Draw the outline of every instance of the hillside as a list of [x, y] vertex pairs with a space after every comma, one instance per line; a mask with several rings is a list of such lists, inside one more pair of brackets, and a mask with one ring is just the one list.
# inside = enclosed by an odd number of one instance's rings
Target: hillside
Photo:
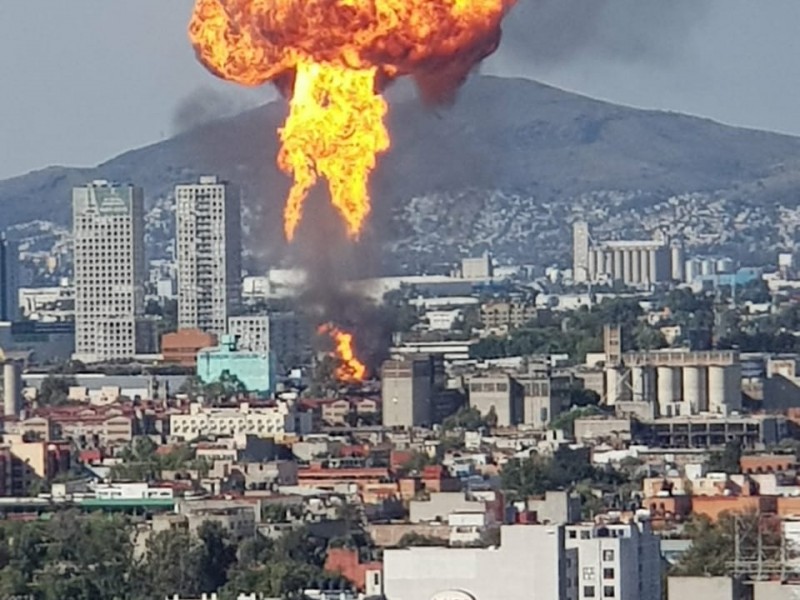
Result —
[[[697, 245], [714, 241], [701, 231], [714, 223], [696, 223], [697, 217], [683, 219], [684, 208], [697, 205], [703, 222], [703, 208], [721, 206], [717, 216], [744, 209], [752, 218], [767, 219], [779, 208], [797, 210], [796, 190], [800, 181], [798, 138], [725, 126], [711, 121], [670, 113], [638, 110], [602, 102], [529, 81], [479, 76], [470, 80], [454, 106], [430, 110], [407, 98], [394, 101], [390, 115], [393, 148], [380, 162], [374, 181], [375, 212], [371, 235], [390, 244], [402, 263], [425, 264], [490, 247], [501, 256], [530, 261], [532, 256], [563, 259], [569, 243], [566, 227], [579, 212], [610, 234], [633, 233], [659, 226], [697, 234]], [[40, 219], [69, 224], [71, 187], [96, 178], [143, 185], [150, 204], [163, 203], [176, 183], [190, 181], [202, 173], [213, 172], [242, 185], [248, 217], [250, 251], [272, 258], [281, 252], [280, 212], [289, 181], [273, 166], [277, 148], [275, 131], [285, 116], [285, 105], [276, 102], [228, 119], [218, 121], [154, 145], [128, 152], [92, 169], [54, 167], [0, 182], [0, 228]], [[758, 234], [761, 244], [780, 245], [785, 234], [776, 223], [775, 231]], [[747, 245], [724, 236], [715, 242], [747, 250]], [[608, 218], [617, 217], [611, 230]]]

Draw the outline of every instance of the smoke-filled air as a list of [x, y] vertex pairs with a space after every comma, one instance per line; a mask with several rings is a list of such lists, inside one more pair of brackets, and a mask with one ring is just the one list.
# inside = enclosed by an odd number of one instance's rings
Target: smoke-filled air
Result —
[[438, 102], [448, 99], [475, 66], [499, 46], [501, 21], [515, 0], [197, 0], [190, 28], [190, 37], [203, 64], [221, 78], [251, 87], [273, 82], [290, 100], [290, 115], [279, 133], [282, 143], [277, 165], [294, 179], [284, 212], [285, 235], [291, 242], [301, 219], [305, 198], [320, 177], [326, 179], [332, 202], [344, 220], [348, 236], [357, 239], [370, 212], [369, 179], [379, 154], [390, 148], [390, 137], [384, 121], [388, 107], [382, 93], [388, 83], [400, 76], [414, 77], [426, 102]]

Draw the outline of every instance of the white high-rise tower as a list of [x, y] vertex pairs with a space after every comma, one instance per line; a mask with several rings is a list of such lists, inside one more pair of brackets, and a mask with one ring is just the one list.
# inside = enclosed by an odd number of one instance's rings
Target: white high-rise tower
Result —
[[132, 358], [137, 352], [137, 322], [144, 312], [144, 285], [145, 275], [143, 199], [143, 189], [130, 185], [113, 185], [101, 180], [73, 190], [73, 219], [76, 339], [75, 358], [84, 362], [96, 362], [108, 360]]
[[239, 310], [241, 300], [241, 230], [240, 197], [237, 188], [212, 176], [203, 176], [197, 184], [177, 185], [176, 190], [178, 280], [178, 324], [180, 329], [198, 329], [221, 336], [226, 333], [228, 318]]

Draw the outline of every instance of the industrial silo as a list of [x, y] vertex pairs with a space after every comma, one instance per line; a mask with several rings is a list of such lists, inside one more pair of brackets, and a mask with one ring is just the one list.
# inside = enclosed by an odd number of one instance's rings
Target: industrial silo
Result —
[[691, 414], [708, 411], [707, 379], [705, 367], [699, 366], [688, 366], [683, 368], [683, 401], [687, 406]]
[[725, 414], [726, 412], [726, 366], [714, 365], [708, 368], [708, 394], [709, 412]]
[[21, 399], [21, 368], [20, 363], [13, 361], [6, 361], [3, 366], [3, 388], [4, 416], [9, 417], [13, 417], [18, 415], [20, 409]]
[[680, 400], [680, 370], [666, 366], [659, 366], [657, 369], [657, 398], [661, 414], [665, 414], [667, 407], [671, 404]]

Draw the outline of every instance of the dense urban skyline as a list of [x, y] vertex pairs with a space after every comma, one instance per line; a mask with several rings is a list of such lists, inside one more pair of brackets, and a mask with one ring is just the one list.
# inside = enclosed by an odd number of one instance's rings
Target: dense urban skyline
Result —
[[[155, 0], [100, 6], [87, 0], [77, 0], [66, 5], [48, 6], [46, 11], [32, 11], [29, 4], [19, 2], [4, 6], [0, 29], [0, 76], [15, 93], [0, 97], [0, 140], [0, 177], [8, 177], [53, 164], [93, 165], [131, 148], [155, 142], [174, 133], [180, 125], [180, 108], [189, 99], [206, 99], [214, 111], [234, 110], [260, 102], [272, 96], [270, 88], [246, 91], [212, 80], [196, 62], [183, 33], [192, 0], [165, 3]], [[621, 33], [607, 22], [628, 10], [628, 0], [612, 0], [598, 22], [583, 26], [596, 28], [588, 44], [562, 56], [536, 58], [517, 43], [508, 43], [484, 68], [484, 72], [535, 78], [570, 90], [624, 104], [696, 114], [731, 124], [800, 134], [800, 117], [793, 106], [800, 67], [793, 59], [798, 46], [793, 25], [800, 16], [800, 6], [790, 0], [773, 0], [767, 4], [737, 0], [714, 0], [675, 4], [699, 7], [674, 22], [649, 24], [647, 9], [632, 7], [632, 22], [620, 28], [639, 32], [630, 48], [621, 43]], [[76, 28], [93, 33], [74, 44]], [[669, 27], [668, 35], [659, 35], [659, 27]], [[529, 3], [524, 13], [534, 13]], [[653, 28], [653, 36], [642, 29]], [[86, 131], [103, 132], [86, 136]]]

